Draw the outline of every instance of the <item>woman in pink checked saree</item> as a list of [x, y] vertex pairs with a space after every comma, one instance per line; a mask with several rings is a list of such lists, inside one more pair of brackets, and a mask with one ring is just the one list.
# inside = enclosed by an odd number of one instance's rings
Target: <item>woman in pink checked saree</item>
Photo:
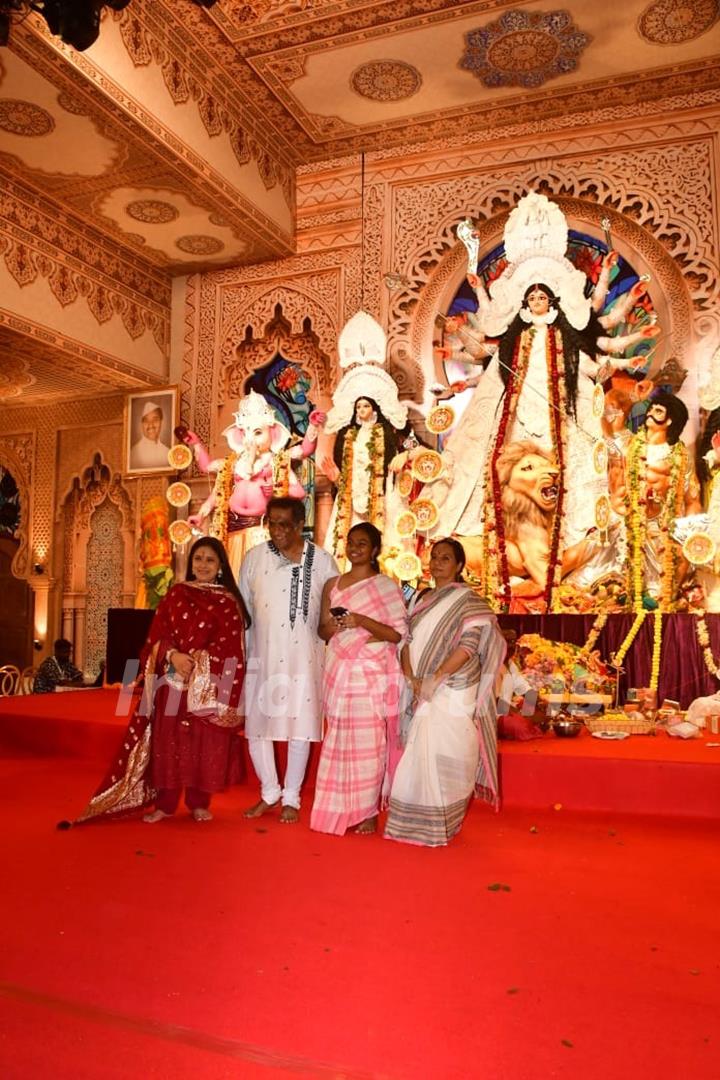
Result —
[[402, 652], [402, 667], [413, 695], [406, 745], [393, 779], [385, 837], [426, 846], [444, 846], [460, 830], [473, 791], [497, 808], [498, 800], [496, 721], [494, 686], [507, 647], [490, 607], [460, 579], [466, 558], [461, 544], [454, 539], [435, 542], [429, 565], [436, 587], [421, 594], [410, 614], [410, 637]]
[[329, 640], [324, 673], [324, 707], [327, 729], [320, 758], [310, 825], [314, 830], [341, 835], [350, 827], [361, 833], [375, 832], [381, 795], [393, 761], [392, 750], [397, 744], [399, 690], [402, 682], [397, 647], [406, 631], [406, 615], [400, 587], [379, 572], [377, 561], [381, 545], [380, 531], [368, 523], [361, 523], [349, 530], [346, 551], [352, 570], [325, 583], [320, 634]]

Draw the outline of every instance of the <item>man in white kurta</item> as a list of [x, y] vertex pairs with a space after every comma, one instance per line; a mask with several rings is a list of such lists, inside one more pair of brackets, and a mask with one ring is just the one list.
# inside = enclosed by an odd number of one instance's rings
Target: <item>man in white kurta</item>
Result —
[[[281, 822], [297, 822], [301, 788], [312, 743], [322, 740], [322, 684], [325, 644], [317, 634], [324, 583], [339, 572], [332, 556], [313, 543], [303, 540], [304, 504], [296, 498], [272, 498], [267, 505], [267, 524], [271, 539], [246, 553], [240, 572], [240, 590], [253, 622], [248, 632], [247, 665], [245, 688], [246, 735], [251, 759], [261, 784], [261, 800], [245, 812], [247, 817], [258, 817], [282, 800]], [[288, 760], [283, 785], [278, 782], [273, 741], [288, 741]]]

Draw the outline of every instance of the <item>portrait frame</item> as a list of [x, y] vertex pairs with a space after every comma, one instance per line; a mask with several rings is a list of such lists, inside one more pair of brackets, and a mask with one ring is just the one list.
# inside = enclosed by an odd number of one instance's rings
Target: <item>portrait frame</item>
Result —
[[[178, 422], [179, 393], [177, 385], [127, 394], [125, 404], [123, 445], [124, 451], [124, 474], [131, 476], [138, 476], [154, 474], [168, 474], [176, 471], [169, 463], [167, 453], [175, 441], [174, 430]], [[143, 423], [143, 419], [159, 409], [160, 413], [159, 431], [156, 436], [157, 420]], [[157, 406], [154, 411], [149, 406]]]

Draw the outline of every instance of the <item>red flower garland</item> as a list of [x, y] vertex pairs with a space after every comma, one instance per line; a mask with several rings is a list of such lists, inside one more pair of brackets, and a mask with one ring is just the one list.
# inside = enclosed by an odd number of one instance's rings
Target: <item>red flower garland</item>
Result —
[[[498, 566], [500, 587], [497, 594], [501, 611], [508, 611], [512, 599], [502, 504], [502, 491], [497, 470], [497, 462], [504, 448], [508, 426], [514, 418], [517, 400], [525, 375], [536, 328], [531, 327], [520, 335], [514, 351], [503, 402], [503, 408], [490, 460], [489, 479], [492, 509], [485, 526], [492, 524], [493, 516], [496, 540], [495, 561]], [[565, 490], [565, 460], [564, 395], [563, 391], [565, 374], [562, 341], [558, 332], [549, 325], [546, 339], [551, 437], [557, 463], [560, 469], [557, 501], [553, 518], [546, 582], [543, 595], [549, 611], [552, 602], [554, 585], [561, 583], [556, 579], [562, 566], [558, 557], [560, 544]], [[488, 544], [488, 529], [486, 528], [486, 549]]]
[[[511, 600], [511, 592], [502, 506], [502, 492], [497, 470], [497, 463], [504, 446], [507, 428], [515, 409], [515, 403], [523, 382], [529, 353], [537, 329], [531, 327], [527, 332], [527, 337], [523, 334], [519, 335], [513, 354], [508, 381], [506, 385], [502, 412], [491, 456], [489, 475], [492, 498], [499, 570], [500, 586], [498, 593], [501, 610], [508, 611]], [[524, 338], [525, 349], [521, 350]]]
[[551, 431], [555, 455], [559, 469], [558, 496], [554, 512], [548, 568], [544, 594], [548, 611], [551, 606], [554, 586], [560, 584], [557, 572], [560, 568], [559, 553], [565, 490], [565, 453], [564, 436], [565, 404], [561, 390], [564, 385], [565, 372], [562, 340], [560, 334], [552, 327], [548, 327], [547, 339], [548, 379], [550, 406]]

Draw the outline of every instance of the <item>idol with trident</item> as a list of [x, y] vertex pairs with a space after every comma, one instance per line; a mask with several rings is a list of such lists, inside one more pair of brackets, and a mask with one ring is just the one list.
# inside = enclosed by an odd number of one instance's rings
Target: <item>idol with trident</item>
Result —
[[[628, 335], [609, 337], [586, 293], [586, 276], [567, 259], [568, 229], [562, 210], [544, 196], [530, 192], [510, 214], [505, 231], [506, 268], [486, 293], [476, 273], [477, 246], [470, 251], [474, 269], [468, 277], [477, 294], [479, 325], [485, 337], [500, 343], [458, 424], [445, 443], [445, 473], [432, 487], [432, 496], [439, 509], [438, 534], [482, 538], [486, 588], [494, 592], [501, 607], [509, 607], [513, 584], [503, 536], [502, 487], [497, 463], [506, 446], [522, 442], [533, 443], [549, 456], [558, 468], [557, 479], [541, 496], [554, 507], [543, 597], [546, 607], [553, 607], [554, 591], [564, 576], [563, 552], [587, 540], [602, 516], [603, 532], [607, 534], [607, 465], [602, 449], [603, 392], [598, 377], [606, 378], [608, 353], [623, 353], [637, 341], [660, 334], [654, 325]], [[458, 231], [461, 239], [475, 240], [466, 222]], [[608, 361], [613, 368], [627, 366], [627, 360]]]

